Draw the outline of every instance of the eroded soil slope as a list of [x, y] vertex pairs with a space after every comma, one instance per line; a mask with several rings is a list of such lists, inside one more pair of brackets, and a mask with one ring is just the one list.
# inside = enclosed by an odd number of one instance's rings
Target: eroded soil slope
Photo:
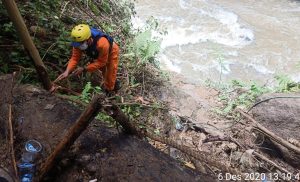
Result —
[[[133, 136], [128, 136], [118, 132], [115, 128], [108, 128], [102, 121], [94, 120], [88, 128], [80, 137], [72, 147], [70, 151], [65, 153], [45, 181], [86, 181], [96, 179], [99, 181], [215, 181], [211, 177], [202, 175], [197, 172], [183, 166], [179, 162], [167, 155], [157, 150], [145, 141]], [[74, 123], [81, 113], [80, 109], [72, 104], [53, 95], [37, 87], [24, 85], [15, 87], [13, 94], [13, 120], [15, 128], [15, 147], [17, 163], [24, 151], [24, 145], [27, 140], [32, 139], [37, 140], [44, 146], [37, 164], [40, 164], [53, 150], [55, 146], [63, 137], [69, 127]], [[7, 156], [7, 148], [1, 146], [0, 154], [1, 158], [5, 161], [1, 167], [11, 170], [10, 160]], [[0, 143], [7, 143], [6, 139], [2, 135]], [[1, 123], [5, 123], [5, 119], [1, 119]], [[5, 109], [3, 114], [6, 114]]]

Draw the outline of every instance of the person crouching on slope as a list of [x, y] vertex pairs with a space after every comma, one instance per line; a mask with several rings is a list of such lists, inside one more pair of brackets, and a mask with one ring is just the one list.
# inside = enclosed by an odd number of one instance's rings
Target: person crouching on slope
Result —
[[[102, 73], [104, 80], [104, 90], [106, 93], [110, 93], [115, 90], [119, 89], [119, 81], [116, 81], [118, 67], [119, 57], [119, 48], [117, 44], [113, 40], [113, 38], [97, 29], [91, 28], [85, 24], [79, 24], [72, 29], [71, 34], [73, 41], [71, 45], [73, 46], [72, 55], [67, 66], [66, 70], [60, 75], [59, 75], [55, 81], [59, 81], [63, 79], [68, 77], [73, 70], [75, 75], [79, 75], [84, 72], [93, 72], [99, 69]], [[91, 63], [84, 67], [79, 67], [74, 71], [83, 53], [92, 59]]]

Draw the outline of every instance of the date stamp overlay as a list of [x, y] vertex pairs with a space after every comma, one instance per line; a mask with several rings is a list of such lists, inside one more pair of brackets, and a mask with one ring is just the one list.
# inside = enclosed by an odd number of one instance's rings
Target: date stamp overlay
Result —
[[299, 181], [300, 179], [300, 173], [295, 174], [289, 173], [248, 173], [243, 173], [243, 175], [236, 175], [228, 173], [219, 173], [217, 177], [219, 181], [261, 181], [265, 182], [274, 181], [283, 181], [281, 180], [288, 181]]

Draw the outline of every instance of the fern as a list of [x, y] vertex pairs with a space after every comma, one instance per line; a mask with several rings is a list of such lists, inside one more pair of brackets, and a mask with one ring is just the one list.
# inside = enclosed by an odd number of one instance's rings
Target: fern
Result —
[[135, 38], [135, 46], [134, 44], [135, 50], [137, 50], [144, 47], [147, 43], [147, 41], [151, 39], [151, 30], [147, 30], [147, 31], [142, 32], [138, 34]]
[[147, 31], [141, 33], [137, 35], [136, 40], [135, 38], [135, 43], [134, 48], [135, 46], [135, 52], [142, 62], [140, 63], [144, 64], [151, 61], [159, 51], [161, 42], [157, 40], [153, 40], [151, 30], [147, 30]]

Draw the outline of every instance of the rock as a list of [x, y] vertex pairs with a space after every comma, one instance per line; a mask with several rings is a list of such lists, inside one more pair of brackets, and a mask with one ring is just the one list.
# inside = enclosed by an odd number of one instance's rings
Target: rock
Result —
[[180, 156], [179, 155], [179, 151], [177, 149], [170, 147], [170, 156], [174, 158], [175, 159], [179, 158]]
[[61, 166], [64, 167], [68, 166], [70, 162], [70, 159], [66, 158], [64, 160], [63, 158], [60, 162]]
[[90, 161], [91, 157], [90, 155], [84, 155], [80, 156], [77, 160], [77, 162], [78, 162], [83, 165], [88, 163]]
[[91, 174], [91, 175], [95, 173], [97, 170], [97, 166], [93, 163], [91, 163], [87, 165], [86, 168], [87, 172]]
[[48, 104], [43, 108], [46, 110], [52, 110], [55, 105], [56, 104]]
[[[252, 109], [252, 114], [254, 119], [276, 135], [286, 140], [292, 138], [298, 141], [300, 140], [300, 105], [299, 98], [291, 98], [294, 97], [300, 97], [300, 94], [287, 94], [279, 93], [275, 94], [266, 94], [258, 98], [256, 102], [264, 101]], [[275, 142], [271, 141], [273, 145], [273, 149], [278, 151], [279, 154], [289, 163], [294, 166], [299, 166], [300, 160], [300, 155], [298, 154], [292, 153], [286, 149], [286, 148]], [[272, 147], [266, 142], [262, 144], [268, 147]], [[274, 98], [279, 97], [281, 98]]]
[[234, 143], [230, 143], [228, 144], [224, 144], [223, 146], [223, 150], [227, 153], [229, 153], [237, 150], [237, 145]]
[[[240, 163], [243, 168], [245, 169], [249, 168], [254, 169], [259, 167], [256, 162], [252, 154], [253, 154], [254, 150], [253, 149], [249, 149], [247, 150], [243, 153], [243, 154], [240, 159]], [[254, 171], [256, 171], [255, 169]]]
[[232, 159], [231, 162], [234, 166], [239, 166], [239, 168], [243, 171], [251, 172], [252, 171], [257, 171], [259, 167], [256, 162], [254, 157], [252, 155], [253, 151], [254, 150], [250, 149], [244, 152], [236, 151], [232, 153], [231, 158]]

